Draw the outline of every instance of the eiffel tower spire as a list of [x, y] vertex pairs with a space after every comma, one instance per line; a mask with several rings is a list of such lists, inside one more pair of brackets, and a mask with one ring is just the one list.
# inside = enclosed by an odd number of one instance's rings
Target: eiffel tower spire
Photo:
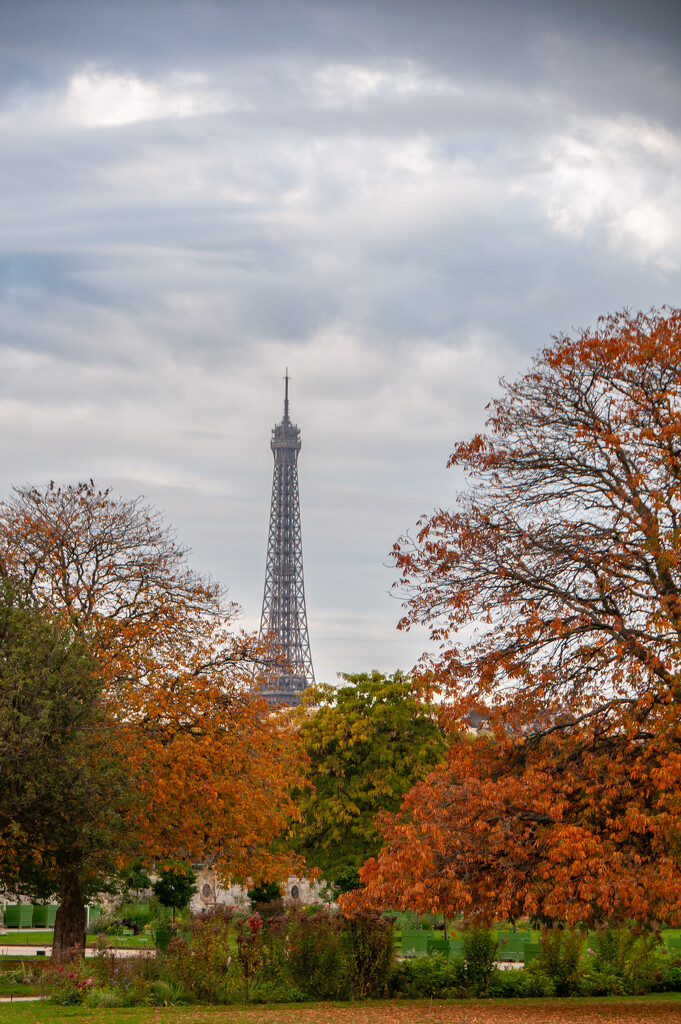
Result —
[[274, 637], [279, 644], [280, 661], [269, 673], [260, 691], [273, 706], [283, 703], [294, 705], [299, 704], [301, 691], [315, 682], [310, 650], [304, 588], [297, 463], [298, 455], [301, 447], [300, 430], [289, 418], [289, 377], [287, 368], [285, 379], [284, 412], [283, 419], [272, 431], [271, 446], [274, 458], [274, 467], [265, 584], [259, 638]]

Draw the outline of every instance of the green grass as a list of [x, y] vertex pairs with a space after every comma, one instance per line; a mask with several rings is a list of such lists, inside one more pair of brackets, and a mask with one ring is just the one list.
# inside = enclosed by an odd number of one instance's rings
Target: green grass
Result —
[[[17, 946], [36, 946], [40, 948], [48, 948], [53, 944], [53, 929], [46, 929], [39, 931], [28, 930], [22, 931], [13, 931], [0, 935], [0, 945]], [[119, 948], [154, 948], [153, 938], [145, 942], [140, 936], [107, 936], [108, 943]], [[96, 942], [96, 936], [88, 935], [87, 940], [88, 947]]]
[[53, 934], [53, 929], [44, 929], [39, 931], [27, 930], [13, 930], [4, 934], [0, 935], [0, 945], [27, 945], [48, 946], [52, 944]]

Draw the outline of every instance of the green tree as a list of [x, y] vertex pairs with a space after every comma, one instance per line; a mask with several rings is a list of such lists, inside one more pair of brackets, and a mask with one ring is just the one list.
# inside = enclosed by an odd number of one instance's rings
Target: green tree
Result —
[[55, 925], [54, 955], [58, 958], [69, 949], [82, 946], [85, 927], [84, 899], [89, 893], [105, 890], [116, 869], [112, 852], [121, 850], [125, 835], [121, 809], [130, 798], [124, 764], [124, 746], [117, 742], [117, 728], [102, 700], [96, 664], [81, 636], [65, 625], [63, 618], [52, 616], [6, 582], [0, 583], [0, 876], [5, 889], [19, 896], [40, 899], [55, 896], [61, 902]]
[[293, 843], [297, 851], [305, 856], [308, 866], [319, 868], [328, 879], [337, 879], [350, 868], [358, 868], [368, 857], [378, 853], [380, 845], [375, 819], [379, 812], [399, 810], [403, 796], [417, 780], [429, 772], [445, 758], [446, 744], [433, 707], [415, 693], [408, 678], [399, 671], [389, 677], [375, 671], [370, 674], [342, 675], [347, 685], [337, 688], [319, 685], [310, 694], [300, 716], [300, 733], [304, 749], [310, 760], [310, 789], [301, 788], [296, 794], [301, 820], [294, 826]]
[[175, 919], [175, 910], [186, 908], [197, 890], [195, 873], [189, 865], [181, 861], [165, 862], [161, 869], [158, 880], [153, 884], [154, 893], [162, 906], [173, 909], [173, 922]]

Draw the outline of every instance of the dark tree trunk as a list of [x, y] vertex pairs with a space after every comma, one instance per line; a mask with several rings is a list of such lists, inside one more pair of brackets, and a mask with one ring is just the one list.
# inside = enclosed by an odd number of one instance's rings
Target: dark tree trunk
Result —
[[86, 910], [83, 901], [80, 873], [77, 866], [62, 870], [61, 902], [56, 916], [52, 952], [52, 959], [63, 960], [78, 955], [85, 955]]

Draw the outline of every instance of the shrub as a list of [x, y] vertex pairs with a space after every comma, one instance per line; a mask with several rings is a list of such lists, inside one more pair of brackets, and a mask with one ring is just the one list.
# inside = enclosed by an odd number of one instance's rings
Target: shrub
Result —
[[166, 1006], [175, 1005], [183, 1001], [184, 994], [184, 990], [181, 983], [174, 983], [165, 979], [159, 979], [151, 984], [150, 989], [150, 1001], [152, 1005], [161, 1006]]
[[549, 977], [534, 968], [534, 964], [525, 969], [517, 969], [495, 970], [490, 978], [488, 996], [495, 998], [515, 998], [548, 997], [555, 995], [553, 983]]
[[192, 919], [189, 925], [189, 942], [179, 935], [170, 940], [164, 964], [168, 983], [180, 988], [188, 999], [198, 1002], [219, 1003], [225, 1001], [225, 985], [232, 961], [230, 942], [231, 912], [226, 910], [222, 912], [207, 913]]
[[471, 992], [476, 996], [485, 995], [488, 990], [491, 978], [496, 969], [497, 945], [496, 936], [490, 929], [481, 927], [470, 927], [462, 930], [461, 935], [467, 984]]
[[637, 932], [625, 925], [610, 925], [589, 939], [584, 964], [583, 986], [586, 991], [592, 995], [644, 994], [663, 982], [669, 959], [656, 934]]
[[[49, 979], [52, 983], [51, 1003], [62, 1006], [72, 1006], [82, 1004], [86, 995], [95, 985], [95, 979], [94, 974], [87, 974], [87, 969], [92, 965], [87, 965], [79, 958], [72, 963], [50, 966]], [[44, 979], [48, 981], [48, 971]]]
[[108, 912], [101, 914], [90, 922], [87, 927], [87, 935], [97, 935], [107, 933], [111, 926], [120, 923], [115, 914]]
[[344, 918], [327, 910], [318, 909], [313, 913], [294, 912], [288, 916], [288, 932], [284, 940], [288, 948], [288, 969], [292, 984], [309, 998], [320, 1000], [348, 999], [352, 993], [350, 952], [345, 931]]
[[245, 1001], [249, 1001], [251, 985], [263, 963], [263, 952], [262, 935], [263, 921], [259, 914], [255, 914], [245, 920], [241, 919], [237, 924], [237, 955], [243, 979]]
[[389, 981], [389, 995], [408, 998], [456, 998], [466, 994], [467, 986], [466, 972], [463, 958], [457, 957], [448, 961], [439, 954], [426, 957], [416, 957], [404, 960], [393, 966]]
[[393, 938], [394, 926], [394, 918], [383, 917], [377, 913], [368, 912], [355, 916], [346, 922], [352, 958], [352, 971], [351, 980], [353, 997], [362, 999], [383, 997], [388, 994], [389, 981], [395, 958]]
[[580, 955], [584, 940], [583, 933], [572, 929], [554, 927], [542, 929], [540, 941], [541, 949], [536, 961], [535, 971], [543, 974], [551, 980], [556, 996], [578, 995], [583, 992], [582, 975], [580, 968]]
[[90, 988], [83, 1001], [84, 1005], [93, 1008], [110, 1008], [125, 1007], [131, 1005], [130, 996], [123, 990], [106, 987]]

